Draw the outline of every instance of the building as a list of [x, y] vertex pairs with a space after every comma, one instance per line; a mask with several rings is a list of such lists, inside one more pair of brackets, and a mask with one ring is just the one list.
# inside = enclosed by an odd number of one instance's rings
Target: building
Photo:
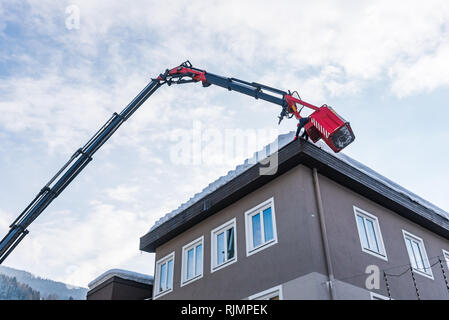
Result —
[[111, 269], [102, 274], [88, 284], [89, 290], [87, 293], [87, 300], [140, 300], [151, 299], [153, 288], [153, 277], [151, 276], [119, 269]]
[[317, 145], [301, 140], [292, 142], [292, 134], [281, 136], [279, 151], [268, 158], [271, 162], [277, 156], [277, 171], [273, 174], [260, 174], [266, 165], [259, 162], [255, 164], [246, 163], [218, 180], [179, 208], [163, 217], [140, 240], [140, 249], [155, 254], [155, 273], [153, 299], [391, 299], [449, 299], [449, 287], [447, 282], [449, 254], [449, 214], [345, 155], [332, 153], [322, 144]]

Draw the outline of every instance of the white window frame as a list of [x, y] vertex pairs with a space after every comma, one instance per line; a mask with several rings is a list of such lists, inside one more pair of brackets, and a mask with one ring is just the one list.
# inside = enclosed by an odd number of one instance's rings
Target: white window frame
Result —
[[[212, 273], [232, 264], [237, 262], [237, 233], [236, 218], [234, 218], [229, 221], [212, 230], [211, 233], [211, 273]], [[228, 260], [223, 263], [218, 265], [216, 260], [217, 256], [217, 235], [224, 232], [226, 236], [226, 230], [232, 227], [234, 228], [234, 257]]]
[[[420, 237], [416, 236], [405, 230], [402, 230], [404, 239], [404, 241], [411, 265], [415, 273], [423, 276], [433, 280], [434, 279], [432, 270], [425, 247], [424, 242]], [[407, 238], [408, 238], [417, 242], [421, 251], [421, 255], [423, 256], [423, 260], [424, 266], [429, 270], [429, 274], [421, 270], [414, 268], [413, 267], [412, 262], [412, 258], [411, 254], [407, 245]]]
[[448, 269], [449, 271], [449, 251], [442, 249], [443, 253], [444, 261], [445, 259], [446, 263]]
[[[175, 262], [175, 253], [174, 251], [160, 259], [156, 262], [155, 271], [155, 279], [153, 289], [153, 295], [154, 299], [156, 299], [173, 291], [174, 274]], [[174, 261], [173, 262], [172, 279], [170, 289], [164, 290], [166, 291], [159, 292], [160, 272], [160, 266], [165, 263], [167, 263], [167, 267], [170, 260]], [[168, 274], [168, 267], [167, 269], [167, 276]]]
[[267, 300], [272, 297], [275, 296], [279, 296], [279, 300], [283, 300], [283, 294], [282, 285], [279, 285], [263, 291], [250, 296], [250, 297], [247, 298], [250, 300]]
[[[249, 256], [267, 248], [273, 245], [277, 244], [278, 240], [277, 235], [276, 219], [275, 210], [274, 198], [272, 196], [271, 198], [248, 210], [244, 214], [245, 218], [246, 242], [246, 255]], [[263, 242], [260, 246], [254, 247], [253, 246], [252, 221], [251, 217], [257, 213], [261, 213], [261, 236], [264, 237], [264, 232], [263, 215], [262, 213], [266, 208], [271, 207], [272, 220], [273, 228], [273, 239], [267, 242]]]
[[[359, 237], [359, 239], [362, 251], [384, 260], [388, 261], [387, 255], [384, 244], [382, 235], [378, 218], [374, 215], [359, 208], [353, 205], [354, 217], [355, 215], [355, 221]], [[373, 222], [376, 240], [378, 244], [380, 253], [364, 247], [362, 240], [362, 230], [360, 230], [357, 216], [360, 215], [365, 219], [369, 219]]]
[[[204, 236], [202, 236], [187, 244], [182, 247], [182, 256], [181, 279], [181, 287], [191, 283], [197, 280], [202, 278], [204, 273]], [[194, 269], [196, 269], [196, 247], [201, 244], [202, 246], [202, 264], [201, 268], [200, 273], [199, 275], [196, 275], [190, 279], [186, 279], [187, 265], [187, 253], [189, 249], [194, 248]]]
[[387, 296], [382, 295], [377, 293], [371, 292], [370, 293], [371, 300], [395, 300], [393, 299], [392, 299]]

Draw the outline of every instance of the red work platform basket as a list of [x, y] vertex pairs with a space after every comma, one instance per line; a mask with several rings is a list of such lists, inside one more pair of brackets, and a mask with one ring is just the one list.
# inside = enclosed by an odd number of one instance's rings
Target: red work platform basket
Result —
[[355, 136], [350, 126], [350, 124], [341, 117], [330, 107], [326, 105], [324, 105], [310, 115], [310, 121], [305, 125], [305, 129], [310, 138], [315, 143], [322, 138], [325, 142], [333, 151], [337, 153], [355, 140]]

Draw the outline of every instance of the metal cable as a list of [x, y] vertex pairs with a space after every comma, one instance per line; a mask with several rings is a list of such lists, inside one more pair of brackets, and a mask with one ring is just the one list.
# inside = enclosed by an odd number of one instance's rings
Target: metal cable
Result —
[[389, 286], [388, 279], [387, 280], [387, 275], [384, 270], [383, 275], [384, 275], [384, 279], [386, 286], [388, 296], [390, 300], [392, 300], [391, 293]]
[[418, 287], [416, 281], [413, 269], [412, 265], [411, 267], [410, 265], [410, 269], [413, 282], [417, 296], [418, 300], [421, 300]]
[[444, 267], [441, 259], [440, 258], [439, 256], [438, 258], [440, 265], [443, 276], [448, 292], [449, 294], [449, 285], [448, 280], [446, 274], [445, 270], [444, 272]]

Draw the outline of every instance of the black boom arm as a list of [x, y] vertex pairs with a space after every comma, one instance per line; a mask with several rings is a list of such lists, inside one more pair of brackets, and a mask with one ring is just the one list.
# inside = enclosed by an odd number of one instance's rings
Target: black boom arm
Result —
[[69, 160], [45, 186], [40, 191], [34, 199], [16, 219], [10, 226], [10, 230], [0, 243], [0, 264], [4, 261], [9, 254], [13, 251], [18, 244], [28, 233], [27, 228], [43, 211], [72, 181], [87, 165], [91, 161], [94, 154], [131, 115], [164, 83], [156, 79], [152, 79], [150, 83], [128, 104], [120, 114], [114, 113], [112, 116], [94, 136], [81, 148], [74, 153]]

